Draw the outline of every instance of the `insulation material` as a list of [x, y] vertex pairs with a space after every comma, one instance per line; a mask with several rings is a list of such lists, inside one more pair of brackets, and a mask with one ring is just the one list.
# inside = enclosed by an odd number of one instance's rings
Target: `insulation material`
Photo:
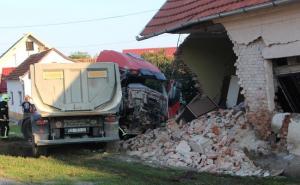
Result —
[[[278, 113], [273, 116], [272, 123], [272, 130], [279, 135], [280, 138], [286, 140], [287, 148], [290, 153], [295, 155], [300, 156], [300, 137], [299, 133], [300, 129], [300, 114], [282, 113]], [[284, 124], [286, 116], [289, 116], [287, 126]]]

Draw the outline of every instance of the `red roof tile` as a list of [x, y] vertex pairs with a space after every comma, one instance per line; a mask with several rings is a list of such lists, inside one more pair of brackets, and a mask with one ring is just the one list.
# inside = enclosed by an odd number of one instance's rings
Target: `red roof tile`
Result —
[[16, 68], [15, 69], [10, 75], [5, 78], [7, 80], [18, 80], [20, 76], [24, 75], [29, 69], [31, 64], [33, 64], [37, 63], [49, 53], [52, 49], [51, 49], [35, 54], [31, 55], [23, 62]]
[[149, 22], [139, 36], [145, 37], [149, 37], [163, 33], [170, 32], [170, 30], [182, 28], [184, 24], [188, 24], [203, 18], [240, 9], [253, 6], [271, 2], [277, 0], [167, 0], [165, 3], [152, 19]]
[[176, 47], [167, 47], [165, 48], [150, 48], [134, 49], [126, 49], [121, 52], [126, 53], [132, 53], [137, 55], [141, 55], [145, 53], [156, 53], [162, 50], [163, 50], [166, 56], [169, 57], [173, 57], [175, 52], [176, 52]]
[[7, 92], [7, 84], [5, 80], [5, 78], [16, 68], [12, 67], [8, 67], [6, 68], [2, 68], [1, 80], [0, 87], [0, 91], [1, 93], [6, 92]]

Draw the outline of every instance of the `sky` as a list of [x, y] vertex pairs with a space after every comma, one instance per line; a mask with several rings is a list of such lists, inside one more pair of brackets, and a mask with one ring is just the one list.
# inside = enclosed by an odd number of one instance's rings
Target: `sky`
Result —
[[[176, 47], [179, 34], [165, 34], [142, 41], [136, 41], [135, 39], [161, 6], [164, 4], [165, 0], [151, 0], [147, 1], [137, 0], [28, 0], [24, 1], [16, 0], [1, 0], [0, 5], [1, 9], [0, 14], [1, 19], [0, 26], [0, 55], [26, 33], [31, 32], [39, 39], [67, 55], [78, 51], [87, 52], [93, 56], [105, 49], [121, 51], [124, 49], [158, 47]], [[52, 24], [85, 20], [92, 20], [96, 19], [96, 21], [50, 26]], [[137, 15], [126, 16], [110, 19], [103, 20], [102, 18], [121, 16], [135, 13], [138, 12], [144, 12]], [[33, 26], [35, 25], [45, 25], [43, 26]]]

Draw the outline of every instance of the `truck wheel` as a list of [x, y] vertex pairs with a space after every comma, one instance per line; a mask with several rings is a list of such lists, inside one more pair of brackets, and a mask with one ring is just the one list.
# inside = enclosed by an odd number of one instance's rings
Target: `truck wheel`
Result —
[[32, 152], [34, 157], [40, 157], [41, 155], [43, 156], [47, 156], [48, 152], [48, 150], [46, 146], [38, 146], [36, 145], [34, 140], [34, 136], [32, 136]]
[[106, 145], [106, 143], [89, 143], [88, 145], [88, 149], [92, 150], [93, 151], [97, 150], [101, 150], [105, 151]]
[[42, 146], [38, 146], [34, 145], [36, 146], [32, 146], [32, 152], [34, 157], [47, 156], [48, 152], [48, 149], [46, 147]]
[[21, 129], [23, 136], [26, 140], [30, 139], [32, 136], [32, 130], [31, 123], [30, 119], [27, 119], [23, 120]]

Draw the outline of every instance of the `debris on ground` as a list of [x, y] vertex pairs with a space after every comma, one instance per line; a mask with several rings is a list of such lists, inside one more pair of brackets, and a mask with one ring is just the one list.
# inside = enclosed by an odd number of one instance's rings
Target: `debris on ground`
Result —
[[156, 163], [163, 166], [179, 167], [193, 169], [200, 172], [206, 172], [228, 174], [242, 176], [271, 176], [270, 172], [257, 167], [249, 157], [245, 153], [250, 152], [267, 155], [270, 150], [268, 143], [257, 138], [253, 129], [247, 122], [245, 113], [241, 111], [231, 110], [217, 110], [204, 115], [186, 124], [178, 124], [173, 120], [168, 121], [165, 128], [159, 128], [152, 130], [148, 130], [145, 134], [139, 135], [122, 143], [122, 149], [125, 149], [129, 155], [137, 156], [146, 161]]

